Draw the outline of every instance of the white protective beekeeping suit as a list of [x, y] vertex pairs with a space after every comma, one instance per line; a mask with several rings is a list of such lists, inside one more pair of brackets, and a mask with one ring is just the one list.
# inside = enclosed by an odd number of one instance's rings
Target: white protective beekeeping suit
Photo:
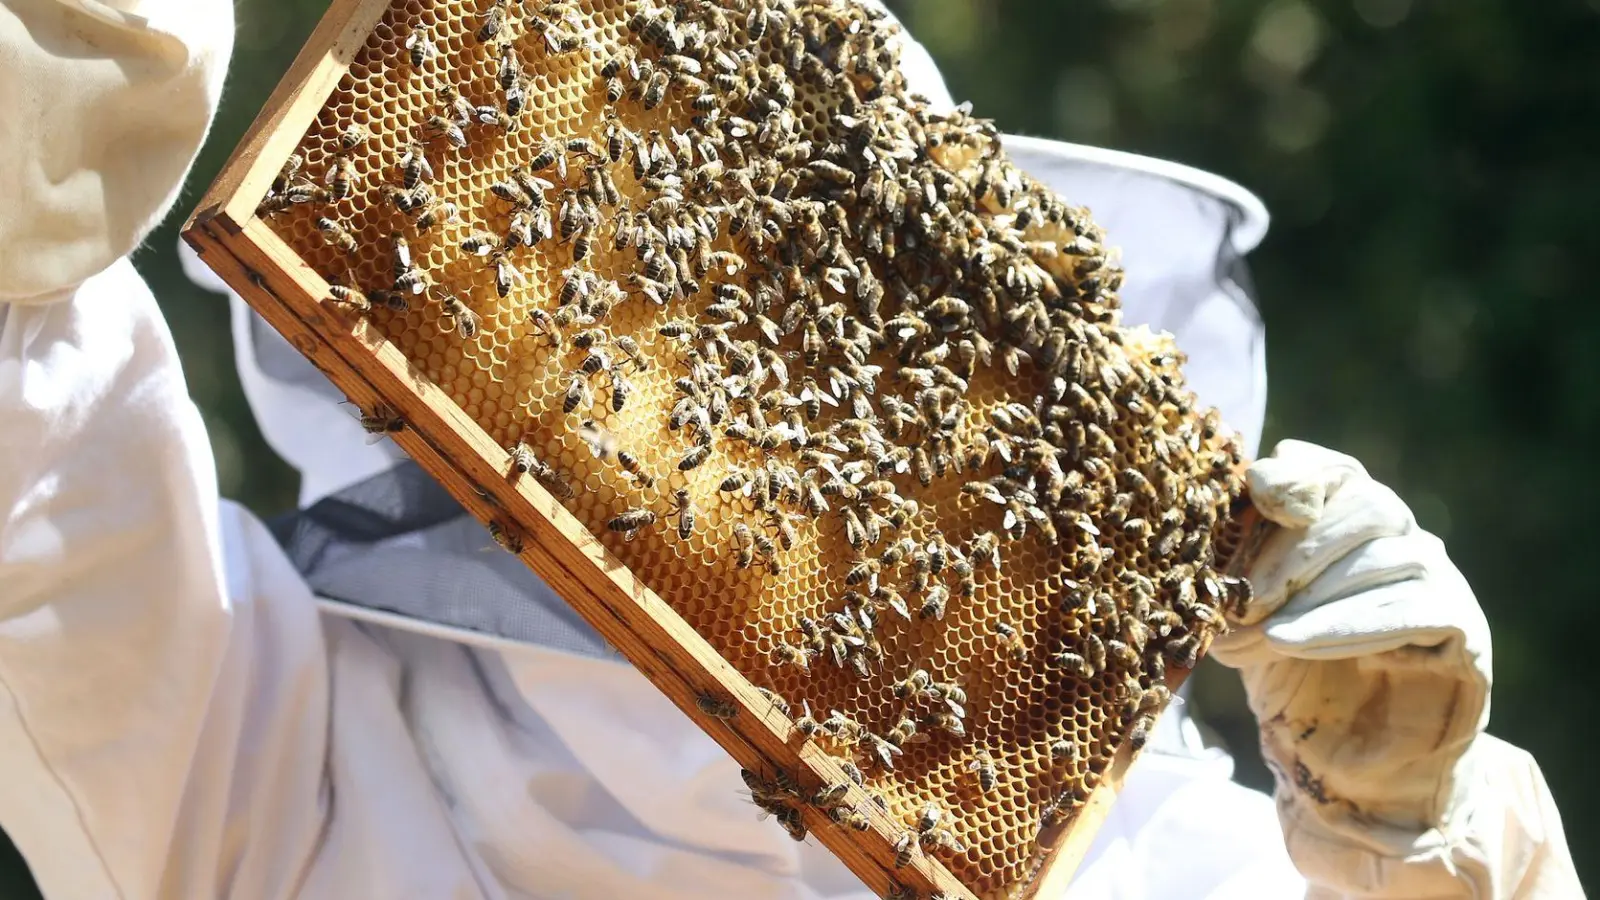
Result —
[[[304, 473], [303, 504], [345, 514], [301, 517], [274, 536], [241, 509], [218, 501], [205, 437], [155, 302], [124, 257], [169, 205], [215, 106], [233, 29], [226, 0], [0, 0], [0, 335], [0, 823], [26, 855], [47, 898], [852, 898], [868, 896], [826, 853], [753, 824], [732, 763], [509, 556], [478, 553], [486, 538], [382, 444], [368, 449], [338, 399], [235, 302], [241, 376], [270, 442]], [[1168, 715], [1069, 894], [1072, 898], [1291, 897], [1309, 890], [1284, 851], [1322, 896], [1576, 896], [1557, 816], [1532, 761], [1481, 734], [1488, 680], [1487, 635], [1469, 591], [1400, 505], [1347, 459], [1293, 444], [1251, 471], [1263, 508], [1287, 528], [1258, 569], [1264, 604], [1225, 652], [1244, 669], [1257, 712], [1272, 723], [1322, 716], [1315, 741], [1270, 724], [1263, 743], [1286, 771], [1277, 805], [1230, 783], [1227, 757], [1201, 748], [1181, 714]], [[1026, 168], [1093, 208], [1128, 254], [1130, 319], [1173, 329], [1192, 356], [1195, 386], [1236, 424], [1258, 427], [1264, 388], [1260, 329], [1232, 264], [1261, 237], [1265, 215], [1242, 191], [1188, 171], [1080, 148], [1017, 140], [1012, 148]], [[1379, 669], [1410, 688], [1376, 741], [1348, 714], [1369, 697]], [[1441, 689], [1469, 699], [1447, 716]], [[1340, 796], [1333, 810], [1305, 798]]]

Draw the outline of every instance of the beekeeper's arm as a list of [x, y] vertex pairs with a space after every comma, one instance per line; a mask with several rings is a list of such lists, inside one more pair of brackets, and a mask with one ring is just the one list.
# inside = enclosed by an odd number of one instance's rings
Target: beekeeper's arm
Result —
[[[271, 545], [264, 529], [233, 508], [219, 510], [209, 444], [157, 305], [126, 256], [171, 205], [211, 120], [232, 46], [231, 0], [3, 0], [0, 4], [0, 446], [0, 824], [21, 848], [47, 898], [261, 897], [290, 895], [320, 834], [323, 761], [327, 732], [325, 659], [311, 596], [282, 558], [249, 549]], [[274, 604], [254, 602], [262, 591], [274, 592]]]
[[1267, 544], [1251, 572], [1256, 601], [1232, 633], [1218, 640], [1213, 655], [1240, 670], [1261, 729], [1262, 748], [1277, 778], [1276, 798], [1288, 850], [1318, 897], [1448, 898], [1570, 898], [1582, 896], [1555, 804], [1530, 755], [1485, 733], [1491, 675], [1489, 629], [1472, 592], [1436, 537], [1420, 529], [1404, 503], [1347, 455], [1289, 440], [1248, 470], [1249, 489], [1257, 509], [1282, 528]]

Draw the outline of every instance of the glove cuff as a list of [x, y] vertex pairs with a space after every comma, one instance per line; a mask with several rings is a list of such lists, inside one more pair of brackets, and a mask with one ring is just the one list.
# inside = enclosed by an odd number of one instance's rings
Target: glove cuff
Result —
[[1389, 898], [1444, 898], [1583, 897], [1566, 843], [1560, 818], [1540, 771], [1528, 754], [1489, 735], [1480, 735], [1454, 768], [1452, 799], [1437, 827], [1417, 830], [1365, 820], [1345, 809], [1334, 815], [1302, 792], [1279, 792], [1277, 801], [1288, 851], [1310, 883], [1344, 897]]

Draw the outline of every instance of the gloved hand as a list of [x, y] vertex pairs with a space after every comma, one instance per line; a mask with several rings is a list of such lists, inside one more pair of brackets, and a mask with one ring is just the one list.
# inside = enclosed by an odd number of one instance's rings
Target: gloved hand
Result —
[[1285, 441], [1246, 472], [1251, 498], [1262, 515], [1279, 525], [1249, 572], [1256, 601], [1213, 646], [1212, 656], [1240, 671], [1261, 730], [1262, 750], [1277, 779], [1276, 798], [1289, 853], [1318, 896], [1391, 897], [1581, 897], [1555, 807], [1530, 756], [1481, 732], [1487, 720], [1491, 673], [1489, 628], [1470, 588], [1436, 537], [1419, 528], [1407, 506], [1351, 457], [1303, 442]]

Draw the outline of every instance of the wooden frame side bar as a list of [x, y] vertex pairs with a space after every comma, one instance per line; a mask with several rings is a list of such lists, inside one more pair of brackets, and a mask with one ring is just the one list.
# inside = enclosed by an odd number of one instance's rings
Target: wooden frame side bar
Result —
[[302, 138], [390, 5], [389, 0], [333, 0], [323, 17], [198, 206], [184, 230], [192, 229], [196, 220], [219, 217], [224, 227], [235, 230], [252, 216], [286, 160]]

